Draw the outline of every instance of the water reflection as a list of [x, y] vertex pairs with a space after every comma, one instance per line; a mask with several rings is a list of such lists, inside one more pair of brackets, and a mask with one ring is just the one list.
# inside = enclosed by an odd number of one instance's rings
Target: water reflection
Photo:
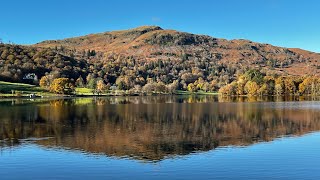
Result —
[[[92, 153], [102, 153], [110, 156], [127, 157], [150, 161], [156, 161], [170, 156], [183, 155], [199, 151], [207, 151], [217, 147], [230, 145], [245, 146], [261, 141], [270, 141], [280, 136], [289, 135], [301, 135], [313, 131], [320, 130], [320, 103], [311, 101], [291, 102], [283, 102], [283, 100], [272, 99], [268, 102], [264, 99], [248, 99], [244, 98], [238, 99], [222, 99], [215, 96], [185, 97], [166, 96], [160, 97], [120, 97], [92, 99], [77, 99], [37, 100], [33, 101], [23, 100], [0, 101], [0, 146], [15, 146], [20, 144], [21, 139], [40, 138], [34, 142], [45, 147], [57, 147], [80, 150]], [[305, 99], [292, 99], [296, 101]]]

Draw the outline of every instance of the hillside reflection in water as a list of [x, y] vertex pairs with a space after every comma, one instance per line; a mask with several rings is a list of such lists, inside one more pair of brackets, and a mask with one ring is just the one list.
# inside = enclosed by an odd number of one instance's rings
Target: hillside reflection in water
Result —
[[19, 146], [23, 139], [37, 138], [34, 143], [48, 148], [56, 147], [83, 151], [89, 153], [96, 153], [119, 157], [128, 157], [148, 161], [156, 161], [178, 155], [184, 155], [195, 152], [212, 150], [220, 146], [244, 146], [263, 141], [271, 141], [278, 137], [289, 135], [302, 135], [314, 131], [320, 130], [320, 103], [313, 101], [283, 101], [284, 99], [258, 102], [254, 99], [221, 99], [215, 96], [193, 97], [165, 96], [161, 97], [121, 97], [43, 100], [8, 100], [0, 102], [0, 146]]

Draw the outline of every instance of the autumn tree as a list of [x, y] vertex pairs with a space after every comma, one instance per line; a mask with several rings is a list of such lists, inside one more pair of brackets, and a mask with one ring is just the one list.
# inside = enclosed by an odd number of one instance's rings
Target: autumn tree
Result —
[[279, 96], [283, 94], [283, 86], [282, 88], [281, 84], [276, 84], [274, 90], [276, 95]]
[[166, 93], [167, 92], [167, 88], [165, 84], [162, 82], [157, 82], [156, 85], [156, 92], [159, 93]]
[[187, 87], [188, 91], [190, 92], [194, 92], [198, 89], [197, 88], [194, 84], [195, 83], [189, 83]]
[[99, 80], [97, 81], [96, 90], [98, 94], [99, 94], [103, 93], [106, 89], [106, 86], [103, 80]]
[[237, 83], [235, 82], [233, 82], [224, 86], [219, 89], [219, 93], [221, 93], [223, 95], [228, 95], [228, 96], [232, 95], [236, 95], [237, 89]]
[[80, 77], [76, 80], [76, 84], [75, 82], [76, 87], [82, 88], [86, 85], [84, 85], [84, 81], [82, 77], [83, 76], [78, 76]]
[[266, 94], [267, 95], [274, 95], [275, 84], [275, 80], [273, 76], [265, 76], [264, 79], [264, 84], [265, 84], [267, 89], [265, 90], [267, 91]]
[[269, 95], [268, 88], [268, 86], [265, 82], [260, 88], [258, 91], [258, 93], [260, 96]]
[[306, 77], [300, 85], [299, 83], [299, 93], [303, 95], [315, 95], [320, 94], [320, 82], [319, 78], [315, 77], [307, 77], [307, 79]]
[[92, 89], [96, 89], [97, 82], [96, 78], [90, 78], [88, 82], [87, 83], [87, 88]]
[[69, 79], [67, 78], [56, 78], [58, 79], [54, 79], [50, 86], [50, 92], [60, 94], [71, 94], [74, 88]]
[[236, 94], [240, 95], [244, 95], [245, 93], [245, 88], [244, 88], [247, 82], [246, 77], [245, 79], [245, 75], [244, 77], [243, 75], [239, 77], [237, 83], [237, 90]]
[[208, 86], [209, 90], [210, 91], [212, 92], [217, 91], [218, 87], [217, 88], [218, 84], [217, 80], [212, 80], [209, 84], [209, 88]]
[[167, 88], [168, 92], [172, 94], [173, 93], [177, 90], [178, 90], [179, 86], [179, 84], [178, 80], [176, 80], [171, 83], [167, 85]]
[[252, 81], [248, 81], [245, 86], [244, 88], [247, 95], [250, 96], [255, 96], [259, 94], [259, 92], [258, 92], [260, 88], [258, 84], [257, 83], [257, 82]]
[[274, 90], [275, 92], [274, 94], [278, 96], [283, 95], [284, 91], [284, 79], [283, 77], [280, 77], [276, 78], [275, 82], [275, 86]]
[[201, 77], [199, 77], [198, 80], [197, 79], [194, 83], [196, 87], [197, 90], [203, 90], [205, 83], [204, 79]]
[[286, 77], [284, 81], [284, 88], [285, 86], [284, 90], [285, 88], [284, 92], [285, 91], [284, 93], [288, 95], [292, 95], [295, 94], [296, 90], [296, 87], [294, 81], [292, 77]]
[[156, 87], [156, 83], [152, 82], [150, 82], [146, 84], [142, 87], [142, 91], [146, 93], [151, 93], [155, 91]]
[[119, 90], [128, 90], [133, 87], [133, 82], [134, 82], [132, 77], [127, 75], [123, 76], [119, 76], [116, 81], [116, 84]]
[[45, 88], [49, 88], [50, 86], [50, 78], [49, 80], [48, 76], [43, 76], [40, 80], [39, 85], [41, 86], [39, 87]]
[[259, 70], [251, 69], [252, 70], [248, 70], [244, 75], [244, 78], [248, 81], [256, 82], [257, 84], [261, 84], [263, 81], [263, 76], [264, 76]]

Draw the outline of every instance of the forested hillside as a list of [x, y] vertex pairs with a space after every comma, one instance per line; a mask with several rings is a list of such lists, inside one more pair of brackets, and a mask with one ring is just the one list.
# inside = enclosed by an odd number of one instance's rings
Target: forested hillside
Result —
[[[21, 82], [33, 84], [39, 84], [48, 87], [56, 78], [67, 78], [73, 86], [90, 88], [108, 90], [112, 89], [129, 90], [136, 92], [146, 91], [173, 92], [177, 90], [200, 91], [216, 91], [228, 84], [239, 79], [243, 75], [250, 70], [258, 70], [263, 76], [274, 77], [294, 77], [302, 82], [308, 76], [318, 75], [320, 68], [320, 55], [299, 49], [290, 49], [252, 42], [247, 40], [228, 40], [170, 30], [165, 30], [156, 26], [144, 26], [135, 29], [120, 31], [108, 32], [61, 40], [54, 40], [46, 41], [30, 46], [0, 44], [0, 80], [14, 82]], [[300, 85], [296, 83], [296, 90]], [[242, 94], [240, 93], [226, 93], [230, 94]], [[271, 94], [277, 94], [274, 90]]]
[[28, 78], [27, 75], [35, 73], [39, 79], [46, 74], [51, 74], [55, 79], [62, 76], [70, 78], [77, 78], [81, 75], [86, 76], [87, 72], [87, 62], [82, 59], [78, 59], [58, 53], [59, 52], [46, 48], [37, 48], [26, 46], [12, 45], [0, 44], [0, 80], [15, 82], [28, 82], [34, 84], [38, 83], [37, 77], [33, 82], [32, 79]]

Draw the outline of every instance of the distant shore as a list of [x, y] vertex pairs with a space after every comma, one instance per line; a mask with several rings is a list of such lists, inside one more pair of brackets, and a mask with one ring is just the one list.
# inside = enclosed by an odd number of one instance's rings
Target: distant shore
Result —
[[34, 93], [36, 94], [26, 92], [22, 92], [18, 94], [16, 94], [0, 93], [0, 98], [45, 98], [64, 97], [102, 97], [121, 96], [149, 96], [168, 95], [219, 95], [219, 93], [213, 92], [197, 92], [179, 91], [172, 93], [153, 92], [149, 93], [142, 92], [132, 93], [127, 92], [123, 91], [117, 91], [115, 92], [103, 93], [99, 94], [89, 93], [81, 94], [83, 93], [77, 93], [68, 95], [60, 94], [55, 94], [46, 92], [42, 93]]
[[68, 97], [97, 97], [120, 96], [145, 96], [168, 95], [220, 95], [216, 92], [205, 92], [203, 91], [193, 92], [178, 90], [172, 93], [162, 92], [145, 92], [118, 90], [108, 90], [102, 93], [96, 93], [93, 89], [85, 88], [75, 88], [74, 92], [70, 94], [56, 94], [49, 92], [49, 91], [38, 86], [26, 84], [19, 83], [15, 83], [0, 81], [0, 98], [33, 98]]

